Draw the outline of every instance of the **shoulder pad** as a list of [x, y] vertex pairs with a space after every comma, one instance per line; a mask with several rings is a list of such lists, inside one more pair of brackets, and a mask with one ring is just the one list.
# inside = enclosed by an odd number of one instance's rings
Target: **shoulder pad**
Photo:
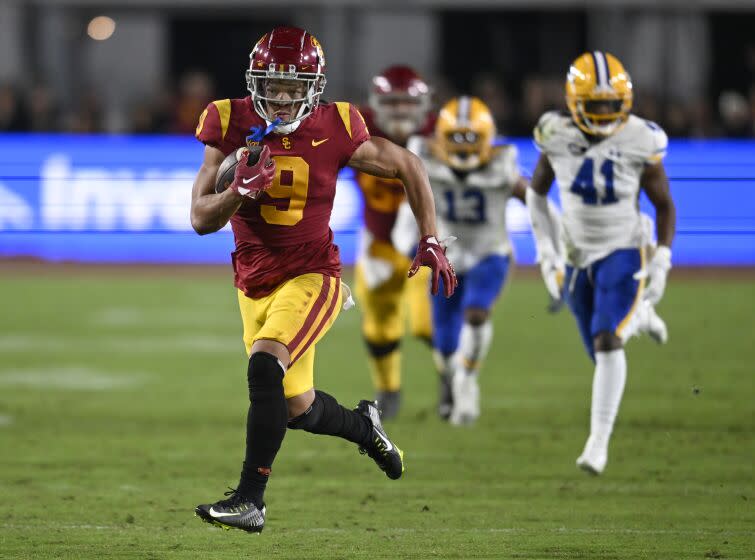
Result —
[[198, 123], [195, 133], [196, 138], [206, 144], [217, 147], [223, 143], [229, 126], [231, 115], [231, 99], [215, 100], [207, 105], [200, 117]]
[[334, 102], [334, 103], [344, 127], [349, 137], [353, 139], [367, 132], [367, 126], [364, 118], [357, 108], [348, 102]]
[[491, 173], [500, 178], [499, 184], [507, 185], [511, 185], [519, 179], [520, 173], [518, 163], [518, 150], [516, 146], [512, 144], [507, 144], [494, 147], [492, 158], [488, 167]]
[[495, 158], [510, 160], [510, 159], [517, 160], [518, 158], [518, 149], [516, 145], [512, 144], [501, 144], [493, 148], [493, 154], [492, 159], [497, 159]]
[[649, 144], [652, 150], [647, 159], [648, 163], [653, 164], [662, 161], [666, 154], [668, 143], [668, 138], [664, 130], [660, 126], [653, 122], [645, 119], [645, 124], [651, 130], [650, 134], [651, 138]]
[[568, 123], [566, 121], [571, 122], [570, 116], [566, 116], [557, 111], [548, 111], [541, 116], [533, 131], [533, 136], [536, 146], [540, 150], [546, 152], [553, 148], [553, 143], [559, 132], [563, 130]]
[[633, 115], [630, 115], [627, 127], [630, 134], [630, 141], [632, 145], [632, 152], [636, 153], [644, 163], [652, 165], [660, 162], [665, 157], [668, 143], [668, 139], [666, 133], [660, 126], [653, 122]]

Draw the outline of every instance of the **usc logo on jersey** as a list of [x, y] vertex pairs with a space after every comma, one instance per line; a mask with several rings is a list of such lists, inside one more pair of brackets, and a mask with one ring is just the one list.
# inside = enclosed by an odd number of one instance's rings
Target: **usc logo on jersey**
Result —
[[289, 138], [287, 137], [283, 137], [281, 141], [284, 148], [284, 149], [289, 150], [291, 149], [291, 142]]

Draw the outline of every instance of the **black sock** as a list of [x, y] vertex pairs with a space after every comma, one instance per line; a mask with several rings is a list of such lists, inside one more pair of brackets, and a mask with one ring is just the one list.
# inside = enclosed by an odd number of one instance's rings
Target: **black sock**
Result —
[[347, 409], [341, 405], [329, 394], [316, 390], [314, 402], [306, 412], [288, 422], [288, 427], [292, 429], [302, 429], [310, 433], [337, 436], [362, 446], [367, 445], [371, 439], [372, 424], [366, 417], [352, 410]]
[[258, 508], [262, 506], [264, 493], [272, 464], [284, 438], [288, 416], [288, 410], [282, 383], [284, 372], [277, 358], [269, 353], [257, 352], [250, 357], [248, 371], [248, 378], [250, 405], [247, 418], [246, 453], [238, 488], [238, 492], [255, 503]]

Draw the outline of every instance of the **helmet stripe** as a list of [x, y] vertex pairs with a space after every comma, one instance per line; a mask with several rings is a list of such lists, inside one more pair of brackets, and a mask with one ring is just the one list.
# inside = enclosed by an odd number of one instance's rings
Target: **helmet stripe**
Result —
[[600, 79], [600, 74], [598, 62], [596, 55], [597, 51], [593, 51], [591, 54], [593, 63], [594, 74], [595, 80], [595, 86], [599, 88], [601, 84]]
[[605, 56], [601, 51], [593, 51], [593, 59], [597, 74], [597, 78], [596, 81], [598, 86], [602, 88], [611, 88], [609, 79], [610, 75], [609, 70]]
[[467, 126], [469, 121], [471, 105], [469, 96], [460, 96], [458, 103], [457, 126]]
[[610, 77], [611, 79], [610, 70], [605, 53], [599, 51], [601, 64], [604, 70], [604, 74], [605, 84], [606, 87], [611, 88]]

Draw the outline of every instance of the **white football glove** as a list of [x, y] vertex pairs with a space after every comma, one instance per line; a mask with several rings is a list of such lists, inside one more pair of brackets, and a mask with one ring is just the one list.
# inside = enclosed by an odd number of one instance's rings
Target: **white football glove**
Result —
[[549, 258], [541, 257], [540, 264], [541, 274], [547, 290], [553, 300], [557, 301], [561, 300], [565, 269], [564, 263], [559, 258]]
[[671, 268], [671, 251], [669, 247], [661, 245], [656, 248], [652, 258], [646, 267], [635, 273], [634, 278], [638, 280], [645, 278], [647, 279], [647, 285], [645, 289], [644, 299], [655, 305], [662, 299], [665, 289], [668, 272]]

